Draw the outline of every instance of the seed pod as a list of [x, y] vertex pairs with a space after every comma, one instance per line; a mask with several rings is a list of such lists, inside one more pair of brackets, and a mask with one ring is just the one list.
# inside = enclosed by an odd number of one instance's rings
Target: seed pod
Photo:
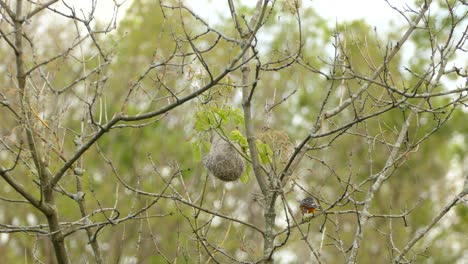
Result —
[[244, 160], [241, 156], [231, 144], [231, 143], [224, 139], [218, 136], [216, 136], [213, 141], [211, 147], [210, 152], [208, 156], [204, 157], [203, 161], [203, 165], [207, 168], [209, 172], [219, 179], [223, 181], [234, 181], [240, 178], [244, 170], [245, 166]]

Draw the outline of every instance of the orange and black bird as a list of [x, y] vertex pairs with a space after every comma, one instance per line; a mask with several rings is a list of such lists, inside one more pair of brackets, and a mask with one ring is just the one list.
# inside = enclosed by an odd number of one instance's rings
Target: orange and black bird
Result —
[[312, 197], [307, 197], [300, 201], [299, 200], [300, 206], [300, 208], [302, 212], [302, 214], [314, 213], [318, 208], [319, 210], [319, 206], [317, 205]]

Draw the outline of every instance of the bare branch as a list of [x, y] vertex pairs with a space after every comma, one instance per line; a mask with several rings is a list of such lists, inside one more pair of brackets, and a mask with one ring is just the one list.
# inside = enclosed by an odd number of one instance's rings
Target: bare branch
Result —
[[432, 220], [432, 221], [421, 230], [419, 230], [416, 234], [407, 244], [397, 256], [393, 260], [394, 263], [399, 263], [414, 245], [427, 234], [452, 208], [461, 202], [467, 202], [462, 199], [468, 194], [468, 190], [464, 190], [454, 197]]
[[43, 4], [37, 3], [34, 4], [39, 5], [38, 7], [37, 7], [29, 13], [27, 14], [26, 19], [29, 19], [43, 10], [47, 8], [57, 2], [59, 1], [57, 0], [51, 0], [48, 2]]

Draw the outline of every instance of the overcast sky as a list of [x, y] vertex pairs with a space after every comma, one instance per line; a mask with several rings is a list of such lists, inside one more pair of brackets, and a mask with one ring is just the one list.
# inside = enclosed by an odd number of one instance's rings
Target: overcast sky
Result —
[[[321, 16], [329, 21], [329, 26], [334, 27], [336, 23], [358, 19], [363, 19], [372, 26], [377, 28], [379, 33], [383, 33], [388, 30], [391, 22], [393, 22], [392, 27], [405, 25], [407, 23], [404, 19], [398, 12], [391, 8], [391, 5], [401, 10], [407, 9], [407, 6], [417, 10], [418, 8], [413, 5], [414, 0], [315, 0], [302, 0], [302, 4], [306, 7], [311, 7]], [[202, 17], [212, 25], [216, 25], [219, 21], [219, 14], [229, 15], [228, 5], [226, 0], [185, 0], [184, 2], [194, 10], [198, 15]], [[112, 15], [114, 0], [98, 0], [97, 17], [105, 21], [109, 21]], [[92, 0], [72, 1], [67, 0], [78, 8], [89, 9]], [[129, 8], [133, 0], [126, 0], [121, 8], [118, 18], [122, 19], [126, 10]], [[406, 45], [403, 51], [404, 55], [413, 54], [415, 47], [409, 43], [411, 45]], [[463, 67], [466, 63], [463, 58], [456, 58], [455, 61]], [[257, 1], [251, 0], [243, 0], [243, 2], [253, 7]], [[463, 85], [464, 80], [458, 80], [457, 85]], [[411, 58], [411, 56], [403, 56], [406, 58]], [[286, 0], [277, 0], [277, 4], [281, 1]], [[115, 0], [121, 2], [125, 0]]]
[[[336, 22], [350, 21], [356, 19], [364, 19], [373, 26], [377, 26], [378, 30], [385, 30], [391, 18], [396, 23], [401, 24], [405, 22], [389, 5], [389, 3], [399, 8], [403, 8], [407, 2], [410, 6], [413, 1], [397, 0], [388, 0], [388, 4], [386, 0], [306, 0], [302, 0], [303, 5], [314, 8], [321, 16], [329, 20], [333, 26]], [[219, 22], [216, 14], [221, 13], [228, 15], [229, 10], [226, 0], [186, 0], [185, 3], [193, 9], [198, 14], [211, 23]], [[103, 19], [110, 18], [112, 14], [113, 0], [98, 0], [98, 11], [99, 17]], [[132, 0], [126, 0], [121, 11], [124, 11], [131, 5]], [[76, 5], [89, 6], [89, 1], [77, 1]], [[244, 2], [254, 7], [256, 1], [252, 0], [244, 0]], [[123, 12], [118, 17], [123, 18]], [[123, 0], [117, 0], [119, 3]]]
[[[396, 24], [404, 23], [404, 21], [389, 5], [386, 1], [382, 0], [310, 0], [302, 0], [303, 6], [312, 7], [321, 16], [329, 20], [332, 26], [337, 22], [350, 21], [356, 19], [364, 19], [373, 26], [376, 26], [380, 29], [385, 29], [392, 18]], [[195, 10], [199, 14], [211, 22], [216, 22], [216, 17], [211, 14], [218, 12], [223, 12], [228, 14], [229, 10], [227, 5], [227, 1], [213, 0], [189, 0], [185, 2]], [[404, 6], [405, 2], [410, 3], [414, 1], [394, 0], [389, 0], [388, 2], [392, 5], [400, 8]], [[256, 1], [251, 0], [249, 1], [243, 1], [254, 7]]]

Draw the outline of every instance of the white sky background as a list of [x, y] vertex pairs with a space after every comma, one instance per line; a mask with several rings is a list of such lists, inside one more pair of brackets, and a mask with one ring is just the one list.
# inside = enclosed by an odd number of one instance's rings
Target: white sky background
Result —
[[[388, 0], [389, 4], [384, 0], [302, 0], [303, 7], [312, 7], [321, 16], [329, 20], [331, 24], [358, 19], [363, 19], [372, 26], [377, 26], [378, 29], [384, 29], [388, 27], [389, 22], [393, 19], [393, 21], [400, 25], [405, 21], [388, 5], [390, 4], [398, 8], [402, 8], [407, 4], [411, 6], [413, 1], [403, 0]], [[185, 3], [189, 6], [199, 15], [212, 24], [219, 22], [217, 14], [221, 13], [227, 16], [229, 11], [227, 1], [223, 0], [186, 0]], [[99, 0], [97, 4], [97, 9], [98, 17], [104, 21], [109, 20], [112, 14], [112, 9], [115, 3], [111, 0]], [[85, 9], [89, 8], [91, 1], [78, 1], [76, 4], [69, 0], [67, 2]], [[120, 11], [119, 18], [123, 18], [125, 10], [130, 7], [132, 0], [126, 0], [122, 6]], [[244, 0], [245, 3], [254, 6], [257, 1], [251, 0]], [[277, 5], [284, 0], [277, 0]], [[117, 0], [117, 2], [122, 2], [122, 0]]]
[[[382, 0], [302, 0], [303, 7], [312, 7], [321, 17], [328, 19], [333, 26], [337, 22], [351, 21], [357, 19], [364, 19], [373, 26], [385, 28], [392, 19], [396, 18], [395, 11], [390, 7], [386, 1]], [[204, 18], [213, 23], [217, 22], [216, 16], [211, 15], [214, 13], [221, 11], [224, 13], [228, 14], [229, 10], [227, 5], [227, 1], [219, 0], [187, 0], [184, 2]], [[403, 7], [405, 3], [411, 3], [414, 1], [396, 0], [389, 0], [389, 3], [399, 8]], [[253, 7], [257, 1], [251, 0], [244, 0], [243, 2], [248, 3]], [[277, 0], [277, 5], [284, 0]], [[402, 22], [403, 20], [398, 21]]]
[[[302, 7], [308, 8], [312, 8], [323, 18], [329, 21], [329, 25], [332, 29], [337, 23], [348, 22], [354, 20], [364, 19], [370, 25], [375, 28], [383, 37], [390, 27], [399, 27], [404, 25], [408, 22], [396, 11], [390, 7], [393, 6], [401, 10], [409, 6], [417, 10], [419, 8], [413, 6], [413, 0], [311, 0], [302, 0]], [[198, 15], [216, 29], [216, 24], [221, 23], [220, 16], [229, 17], [229, 8], [226, 0], [185, 0], [184, 3], [188, 6]], [[97, 2], [96, 16], [103, 21], [109, 21], [112, 17], [112, 12], [114, 4], [114, 0], [99, 0]], [[130, 7], [133, 0], [126, 0], [119, 10], [118, 20], [123, 18], [126, 10]], [[72, 2], [78, 8], [89, 9], [92, 0]], [[411, 58], [410, 54], [414, 52], [415, 47], [407, 43], [404, 47], [403, 52], [406, 56], [403, 58]], [[257, 1], [253, 0], [242, 0], [246, 4], [254, 8]], [[259, 38], [267, 38], [264, 40], [269, 40], [271, 36], [260, 34]], [[276, 5], [279, 6], [283, 0], [277, 0]], [[116, 1], [120, 3], [125, 0], [115, 0]], [[65, 1], [70, 2], [70, 0]]]
[[[391, 5], [401, 10], [408, 6], [413, 6], [413, 0], [330, 0], [302, 0], [302, 7], [308, 8], [312, 8], [322, 17], [329, 21], [329, 25], [332, 29], [337, 23], [348, 22], [354, 20], [363, 19], [370, 25], [383, 35], [388, 31], [390, 25], [399, 26], [405, 25], [406, 21], [397, 11], [391, 8]], [[220, 23], [220, 16], [229, 17], [229, 8], [226, 0], [185, 0], [184, 3], [212, 26], [216, 28], [216, 24]], [[97, 0], [97, 17], [103, 21], [108, 21], [111, 19], [114, 2], [113, 0]], [[118, 19], [123, 19], [126, 10], [130, 7], [133, 0], [126, 0], [119, 10]], [[403, 56], [406, 58], [411, 58], [410, 54], [415, 50], [408, 42], [402, 51], [409, 56]], [[91, 0], [72, 3], [85, 9], [89, 9]], [[254, 8], [257, 1], [253, 0], [242, 0], [246, 4]], [[259, 34], [259, 38], [271, 39], [268, 35]], [[285, 0], [277, 0], [276, 5], [278, 7]], [[125, 0], [114, 0], [120, 3]], [[419, 8], [413, 7], [417, 10]]]

